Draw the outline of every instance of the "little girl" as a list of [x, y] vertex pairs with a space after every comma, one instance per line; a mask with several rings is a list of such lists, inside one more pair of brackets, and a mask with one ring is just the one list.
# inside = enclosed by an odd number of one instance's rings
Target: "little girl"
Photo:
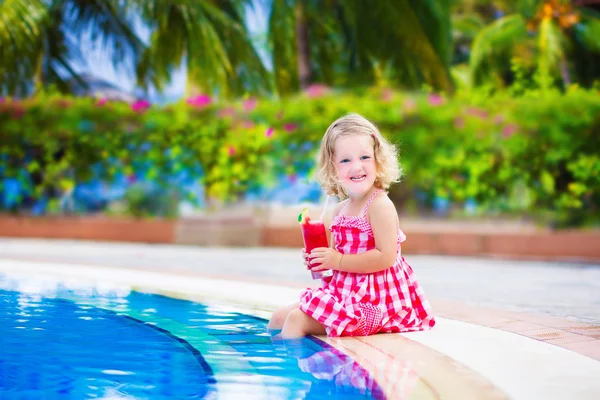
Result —
[[371, 122], [356, 114], [351, 114], [334, 121], [327, 130], [321, 142], [318, 159], [318, 180], [326, 192], [343, 200], [336, 206], [331, 227], [331, 248], [315, 248], [310, 254], [302, 253], [307, 267], [314, 271], [333, 269], [333, 276], [322, 279], [322, 287], [302, 290], [299, 302], [276, 310], [267, 326], [271, 329], [282, 329], [281, 336], [285, 338], [296, 338], [308, 335], [351, 336], [362, 336], [385, 332], [404, 332], [430, 329], [435, 323], [430, 306], [410, 266], [401, 255], [400, 243], [407, 238], [400, 229], [397, 213], [394, 205], [385, 192], [391, 184], [398, 181], [401, 174], [395, 147], [388, 142]]

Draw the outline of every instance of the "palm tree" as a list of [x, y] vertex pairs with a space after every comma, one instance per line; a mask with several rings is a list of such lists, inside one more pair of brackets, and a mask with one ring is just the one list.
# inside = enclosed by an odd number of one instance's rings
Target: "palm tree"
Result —
[[565, 86], [573, 82], [573, 72], [582, 83], [589, 84], [600, 76], [599, 62], [600, 58], [600, 14], [592, 9], [576, 5], [569, 1], [555, 0], [519, 0], [513, 12], [496, 20], [486, 27], [475, 37], [470, 58], [470, 65], [473, 84], [480, 84], [494, 76], [499, 76], [502, 81], [506, 80], [504, 75], [510, 69], [509, 61], [515, 56], [529, 63], [532, 69], [536, 70], [542, 86], [550, 86], [552, 78], [559, 78]]
[[[126, 67], [130, 61], [136, 64], [138, 83], [144, 87], [153, 85], [160, 89], [168, 82], [174, 69], [185, 63], [188, 76], [188, 87], [225, 96], [251, 92], [267, 92], [270, 88], [270, 77], [251, 43], [244, 22], [244, 9], [251, 5], [251, 0], [191, 0], [175, 2], [168, 0], [4, 0], [0, 5], [0, 72], [2, 79], [0, 90], [11, 93], [28, 93], [34, 85], [56, 84], [61, 90], [68, 91], [67, 79], [79, 78], [73, 67], [72, 59], [80, 54], [76, 40], [93, 32], [93, 39], [100, 39], [112, 56], [114, 67]], [[272, 47], [275, 85], [279, 93], [292, 92], [315, 81], [339, 85], [373, 84], [383, 74], [393, 83], [414, 87], [426, 83], [437, 89], [450, 90], [452, 86], [448, 73], [451, 51], [451, 42], [448, 0], [413, 2], [407, 0], [368, 2], [364, 0], [331, 1], [303, 0], [269, 0], [271, 5], [269, 36]], [[138, 14], [153, 32], [146, 47], [133, 31], [130, 17]]]
[[269, 37], [272, 53], [276, 87], [279, 93], [290, 93], [315, 81], [331, 84], [352, 85], [374, 83], [382, 72], [392, 83], [413, 87], [426, 83], [437, 89], [452, 90], [452, 85], [449, 74], [451, 49], [450, 12], [449, 0], [412, 2], [407, 0], [371, 1], [359, 0], [331, 1], [301, 0], [271, 0], [267, 3], [271, 11], [269, 21]]
[[91, 41], [98, 40], [112, 57], [113, 66], [120, 67], [125, 59], [136, 59], [144, 46], [130, 27], [127, 17], [129, 13], [125, 2], [117, 0], [5, 0], [0, 3], [0, 93], [21, 95], [25, 95], [46, 85], [55, 85], [59, 90], [69, 91], [68, 79], [75, 78], [85, 85], [73, 68], [73, 61], [83, 60], [78, 43], [82, 38], [89, 37]]
[[249, 34], [244, 24], [244, 7], [249, 6], [250, 0], [194, 0], [174, 2], [170, 0], [137, 0], [142, 19], [148, 24], [152, 32], [149, 45], [142, 55], [137, 67], [138, 84], [145, 87], [151, 84], [160, 89], [170, 79], [172, 71], [184, 62], [187, 69], [188, 95], [195, 89], [207, 93], [217, 93], [224, 97], [251, 92], [266, 92], [271, 88], [269, 75], [249, 38]]
[[[159, 89], [170, 80], [172, 71], [185, 60], [188, 77], [188, 87], [198, 87], [205, 91], [224, 95], [266, 91], [270, 86], [269, 75], [249, 40], [249, 36], [244, 24], [244, 8], [251, 0], [201, 0], [192, 0], [175, 2], [168, 0], [0, 0], [0, 93], [25, 95], [40, 87], [54, 85], [63, 92], [71, 91], [69, 80], [74, 79], [84, 86], [84, 82], [73, 68], [74, 62], [82, 61], [80, 38], [89, 38], [89, 42], [101, 42], [107, 54], [112, 56], [112, 64], [118, 69], [135, 66], [139, 83], [143, 88], [153, 85]], [[134, 18], [140, 18], [152, 31], [150, 43], [146, 46], [133, 30]]]

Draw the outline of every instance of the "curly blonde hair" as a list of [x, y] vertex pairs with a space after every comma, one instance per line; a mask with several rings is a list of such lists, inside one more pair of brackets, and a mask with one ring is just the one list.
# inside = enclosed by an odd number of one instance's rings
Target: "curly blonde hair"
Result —
[[391, 184], [399, 181], [403, 171], [399, 164], [397, 151], [396, 147], [383, 137], [375, 125], [359, 114], [349, 114], [338, 119], [329, 126], [321, 142], [318, 154], [318, 167], [317, 180], [328, 195], [332, 195], [344, 199], [348, 197], [337, 177], [334, 150], [334, 146], [337, 139], [344, 136], [359, 135], [372, 136], [374, 143], [374, 152], [377, 174], [374, 186], [380, 189], [387, 190]]

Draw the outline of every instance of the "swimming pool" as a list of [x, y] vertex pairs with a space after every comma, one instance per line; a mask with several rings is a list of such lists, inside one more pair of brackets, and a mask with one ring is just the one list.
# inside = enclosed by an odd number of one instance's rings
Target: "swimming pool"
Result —
[[366, 370], [340, 351], [315, 338], [284, 342], [273, 340], [265, 320], [229, 307], [203, 304], [133, 291], [128, 288], [105, 285], [89, 287], [40, 279], [24, 279], [0, 275], [0, 398], [98, 398], [135, 399], [139, 398], [278, 399], [322, 398], [339, 399], [385, 398], [383, 392]]

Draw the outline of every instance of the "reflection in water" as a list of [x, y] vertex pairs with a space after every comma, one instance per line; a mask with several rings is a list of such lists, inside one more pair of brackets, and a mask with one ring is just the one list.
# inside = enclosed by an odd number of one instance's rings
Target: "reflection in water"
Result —
[[325, 342], [313, 337], [293, 340], [282, 340], [277, 330], [271, 330], [273, 346], [283, 348], [289, 356], [296, 359], [300, 370], [313, 376], [319, 382], [313, 382], [313, 386], [308, 393], [315, 392], [322, 394], [320, 386], [328, 385], [336, 389], [329, 394], [335, 398], [348, 398], [350, 392], [367, 398], [378, 399], [385, 399], [389, 396], [395, 399], [408, 399], [413, 398], [416, 388], [420, 381], [420, 377], [409, 363], [400, 359], [380, 352], [376, 349], [370, 349], [368, 358], [359, 357], [351, 351], [352, 357], [335, 347], [346, 348], [346, 344], [361, 338], [327, 338]]
[[[410, 399], [414, 398], [417, 386], [421, 382], [420, 377], [409, 362], [388, 354], [367, 344], [359, 338], [354, 338], [350, 340], [357, 340], [362, 341], [362, 345], [370, 346], [368, 358], [356, 356], [353, 352], [352, 353], [356, 362], [362, 366], [369, 372], [369, 377], [377, 381], [384, 393], [389, 397], [391, 393], [395, 399]], [[345, 342], [349, 338], [328, 338], [327, 343], [331, 345], [345, 347]]]
[[305, 358], [299, 359], [298, 363], [299, 367], [302, 371], [311, 373], [316, 379], [331, 381], [335, 383], [336, 387], [353, 387], [359, 389], [361, 394], [367, 394], [376, 399], [385, 399], [385, 395], [380, 387], [371, 375], [348, 356], [333, 348], [331, 348], [313, 354]]
[[330, 388], [328, 395], [337, 398], [359, 398], [382, 399], [386, 398], [384, 391], [371, 374], [364, 368], [350, 357], [339, 350], [315, 338], [307, 338], [288, 340], [279, 339], [278, 331], [272, 331], [274, 346], [284, 348], [289, 356], [296, 358], [299, 369], [315, 378], [305, 398], [313, 398], [312, 393], [322, 395], [324, 386]]

